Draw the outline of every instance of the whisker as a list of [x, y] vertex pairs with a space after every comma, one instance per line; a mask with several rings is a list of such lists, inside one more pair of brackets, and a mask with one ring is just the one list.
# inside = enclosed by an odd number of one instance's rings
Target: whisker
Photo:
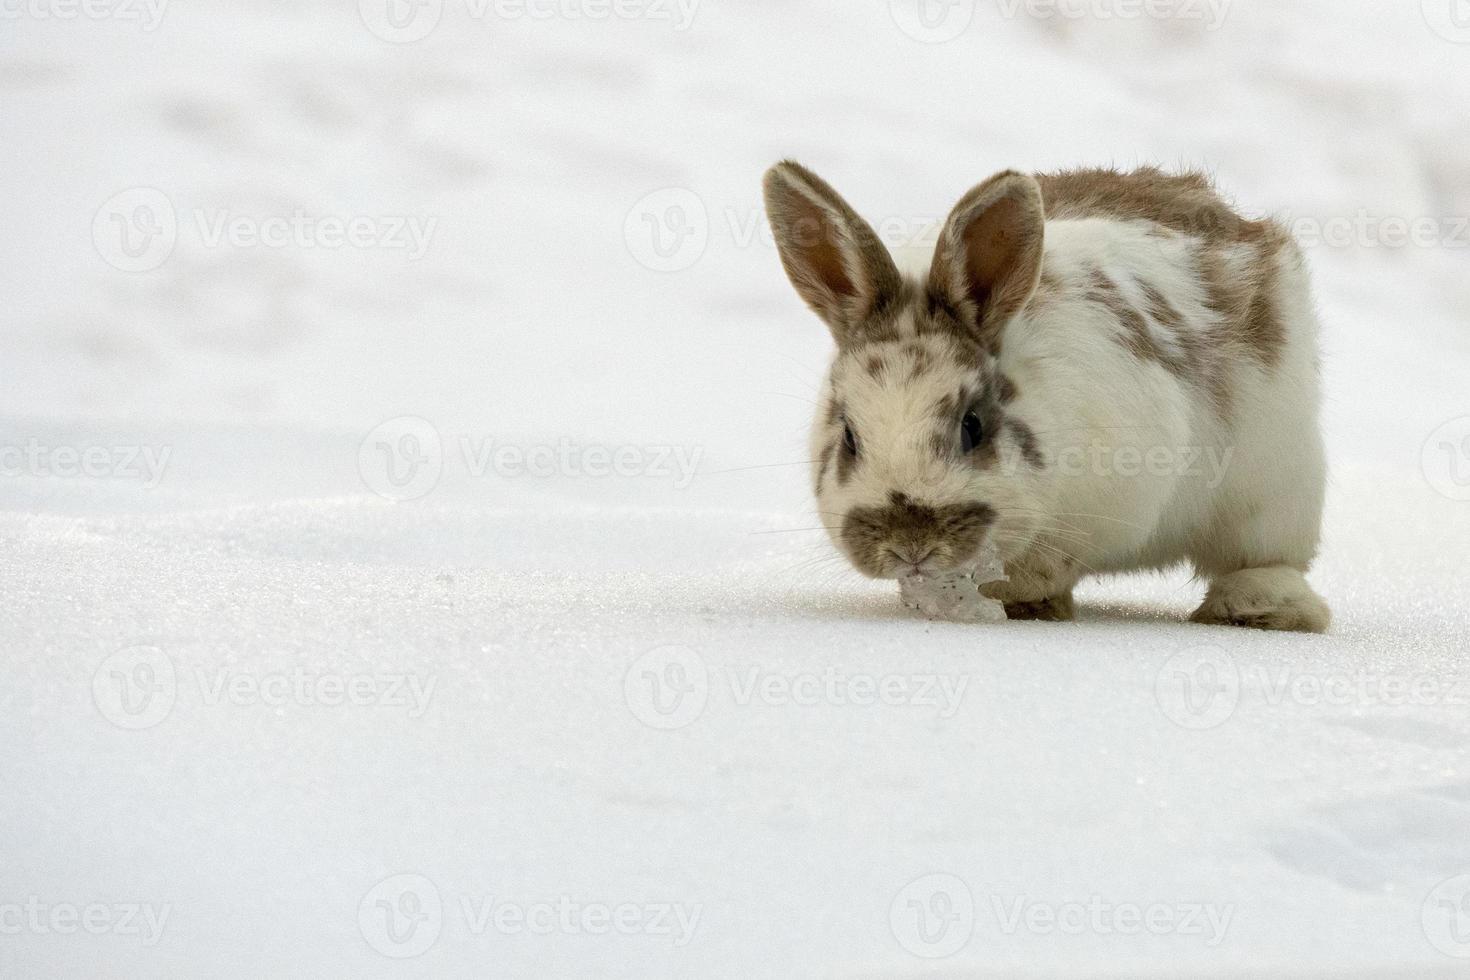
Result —
[[786, 534], [789, 533], [799, 533], [821, 531], [825, 531], [829, 529], [825, 527], [818, 527], [814, 528], [780, 529], [775, 530], [753, 531], [747, 533], [754, 535]]
[[759, 464], [716, 471], [709, 471], [702, 475], [716, 475], [739, 472], [758, 469], [784, 467], [803, 465], [809, 465], [815, 462], [814, 460], [807, 460], [805, 461], [796, 461], [787, 463]]
[[806, 397], [783, 392], [769, 391], [761, 391], [757, 394], [769, 395], [790, 398], [806, 403], [819, 408], [821, 407], [819, 402]]

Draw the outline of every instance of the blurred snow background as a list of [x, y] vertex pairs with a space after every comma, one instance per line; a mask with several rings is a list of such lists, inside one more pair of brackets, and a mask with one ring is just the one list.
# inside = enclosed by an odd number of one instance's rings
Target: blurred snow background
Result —
[[[386, 0], [310, 4], [251, 0], [6, 0], [0, 7], [0, 284], [0, 583], [0, 973], [9, 976], [1018, 976], [1470, 976], [1470, 686], [1466, 570], [1470, 536], [1470, 11], [1461, 1], [899, 0], [867, 4], [633, 0]], [[803, 435], [829, 340], [784, 283], [759, 210], [759, 173], [784, 155], [815, 166], [894, 240], [922, 233], [971, 185], [997, 169], [1148, 163], [1206, 166], [1246, 209], [1290, 216], [1307, 236], [1324, 315], [1334, 487], [1318, 583], [1338, 617], [1330, 637], [1278, 637], [1181, 625], [1201, 590], [1181, 575], [1089, 585], [1080, 624], [963, 629], [904, 620], [889, 590], [856, 580], [810, 529]]]

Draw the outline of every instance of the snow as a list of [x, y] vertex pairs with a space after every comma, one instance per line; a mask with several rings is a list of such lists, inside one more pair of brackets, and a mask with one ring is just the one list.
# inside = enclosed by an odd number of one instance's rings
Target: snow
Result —
[[[903, 4], [733, 3], [630, 5], [649, 17], [590, 19], [594, 1], [567, 2], [552, 19], [450, 0], [426, 38], [390, 44], [381, 6], [205, 0], [167, 6], [152, 31], [115, 4], [66, 20], [64, 0], [27, 0], [0, 19], [4, 309], [0, 314], [0, 584], [0, 974], [8, 976], [1404, 976], [1470, 976], [1470, 614], [1464, 577], [1470, 541], [1469, 275], [1469, 46], [1449, 3], [1183, 3], [1173, 18], [1126, 17], [1127, 0], [1081, 2], [957, 5], [970, 22], [917, 20]], [[1315, 225], [1360, 221], [1349, 242], [1310, 247], [1324, 316], [1332, 493], [1317, 586], [1335, 607], [1330, 636], [1280, 636], [1183, 624], [1202, 589], [1182, 575], [1113, 579], [1082, 590], [1080, 624], [931, 625], [903, 614], [894, 588], [860, 581], [813, 531], [803, 435], [829, 340], [784, 283], [759, 212], [758, 174], [784, 155], [813, 165], [894, 238], [918, 237], [969, 186], [996, 170], [1116, 162], [1208, 165], [1239, 202]], [[1432, 242], [1374, 245], [1393, 219], [1434, 221]], [[359, 216], [376, 247], [326, 245]], [[119, 227], [163, 232], [123, 252]]]

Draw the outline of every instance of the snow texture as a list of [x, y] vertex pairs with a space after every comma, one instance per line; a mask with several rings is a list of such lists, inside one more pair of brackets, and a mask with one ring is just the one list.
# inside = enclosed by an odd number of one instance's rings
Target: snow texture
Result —
[[[1013, 977], [1445, 977], [1470, 975], [1470, 333], [1470, 128], [1470, 35], [1451, 0], [1185, 0], [1163, 7], [1118, 1], [908, 3], [647, 2], [518, 6], [451, 0], [411, 4], [208, 0], [78, 5], [28, 0], [0, 18], [0, 249], [0, 588], [0, 976]], [[1185, 624], [1203, 589], [1182, 573], [1096, 581], [1079, 591], [1080, 623], [927, 624], [848, 569], [814, 527], [804, 432], [831, 341], [786, 285], [758, 207], [761, 170], [789, 155], [829, 178], [891, 240], [922, 236], [970, 186], [999, 169], [1149, 163], [1208, 166], [1243, 207], [1347, 231], [1307, 245], [1322, 308], [1332, 482], [1323, 555], [1311, 578], [1336, 613], [1330, 635], [1288, 636]]]

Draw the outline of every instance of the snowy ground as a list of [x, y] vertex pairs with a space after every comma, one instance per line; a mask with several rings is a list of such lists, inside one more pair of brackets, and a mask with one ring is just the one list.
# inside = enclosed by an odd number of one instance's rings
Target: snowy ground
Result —
[[[1169, 16], [1133, 18], [1130, 0], [1020, 4], [867, 4], [624, 0], [631, 18], [596, 19], [598, 0], [566, 0], [550, 19], [470, 0], [403, 6], [203, 0], [173, 4], [13, 0], [0, 7], [0, 250], [0, 542], [0, 974], [7, 976], [1470, 976], [1470, 333], [1470, 128], [1470, 21], [1452, 0], [1183, 3]], [[829, 342], [783, 281], [757, 206], [760, 170], [787, 154], [811, 163], [896, 236], [918, 232], [992, 170], [1111, 162], [1209, 165], [1240, 202], [1350, 232], [1310, 248], [1325, 316], [1333, 493], [1318, 584], [1338, 616], [1329, 637], [1274, 636], [1181, 624], [1201, 591], [1181, 575], [1089, 585], [1078, 625], [932, 626], [900, 616], [895, 595], [842, 569], [814, 527], [802, 460], [806, 417]], [[1391, 246], [1397, 220], [1421, 226], [1418, 242]]]

